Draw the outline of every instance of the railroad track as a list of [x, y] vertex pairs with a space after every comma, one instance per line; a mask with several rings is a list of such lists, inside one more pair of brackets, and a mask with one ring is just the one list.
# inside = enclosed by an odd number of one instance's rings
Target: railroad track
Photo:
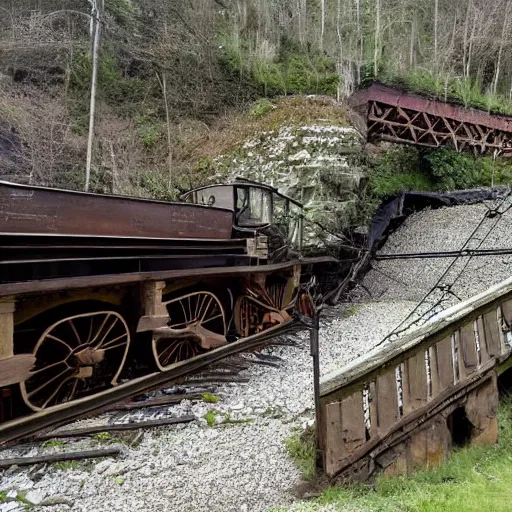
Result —
[[277, 336], [299, 330], [303, 326], [297, 320], [291, 320], [285, 323], [268, 329], [263, 332], [250, 336], [180, 362], [174, 364], [163, 371], [153, 373], [134, 379], [93, 395], [64, 403], [0, 424], [0, 447], [6, 447], [20, 440], [30, 438], [49, 429], [55, 428], [71, 421], [105, 409], [109, 406], [118, 403], [145, 392], [158, 388], [204, 369], [222, 360], [234, 355], [252, 350], [260, 346], [264, 345]]

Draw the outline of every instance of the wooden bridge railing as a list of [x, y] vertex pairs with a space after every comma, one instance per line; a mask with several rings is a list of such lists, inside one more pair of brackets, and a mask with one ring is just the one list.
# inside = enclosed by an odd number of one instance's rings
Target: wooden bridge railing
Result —
[[466, 441], [483, 442], [495, 442], [497, 437], [497, 366], [507, 359], [510, 354], [512, 342], [512, 277], [475, 297], [443, 312], [426, 325], [398, 341], [382, 346], [322, 379], [320, 384], [319, 433], [319, 453], [324, 472], [331, 478], [354, 481], [367, 479], [380, 469], [390, 474], [408, 472], [412, 467], [438, 464], [443, 461], [452, 444], [466, 434]]

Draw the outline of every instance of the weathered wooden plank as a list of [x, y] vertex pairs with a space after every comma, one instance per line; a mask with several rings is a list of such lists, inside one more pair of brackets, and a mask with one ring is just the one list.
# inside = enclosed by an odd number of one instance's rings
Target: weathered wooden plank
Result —
[[477, 320], [477, 328], [478, 338], [480, 349], [480, 364], [484, 364], [491, 359], [488, 348], [484, 325], [483, 316], [479, 316]]
[[453, 358], [451, 340], [451, 334], [437, 343], [432, 349], [431, 354], [433, 355], [431, 359], [432, 396], [433, 398], [453, 384]]
[[12, 356], [14, 352], [13, 331], [13, 315], [15, 307], [13, 302], [0, 302], [0, 359], [8, 358]]
[[424, 406], [427, 401], [428, 394], [425, 355], [425, 351], [421, 350], [411, 357], [405, 360], [404, 365], [403, 388], [403, 403], [404, 416]]
[[398, 421], [399, 417], [397, 395], [397, 390], [395, 368], [393, 367], [385, 373], [378, 376], [376, 380], [377, 416], [377, 425], [378, 434], [382, 435], [388, 432], [391, 427]]
[[460, 357], [459, 361], [461, 364], [461, 379], [463, 374], [466, 377], [474, 372], [478, 365], [478, 357], [474, 333], [474, 322], [472, 321], [462, 326], [460, 330], [459, 341]]
[[342, 424], [342, 439], [348, 452], [350, 453], [363, 444], [366, 440], [366, 432], [364, 419], [363, 398], [362, 391], [357, 391], [344, 399], [343, 399], [341, 408]]
[[370, 406], [370, 437], [372, 438], [378, 435], [378, 416], [377, 399], [376, 382], [372, 380], [369, 385], [370, 395], [369, 408]]
[[5, 359], [0, 359], [0, 387], [21, 383], [28, 378], [31, 370], [35, 363], [35, 356], [31, 354], [21, 354]]
[[327, 405], [325, 408], [326, 434], [326, 448], [324, 466], [324, 470], [327, 475], [334, 475], [342, 466], [343, 460], [349, 455], [344, 443], [341, 442], [342, 422], [342, 402], [335, 402]]
[[97, 458], [118, 455], [123, 449], [116, 447], [108, 448], [95, 450], [59, 453], [29, 457], [23, 457], [0, 460], [0, 469], [4, 469], [14, 465], [19, 466], [24, 466], [45, 463], [50, 463], [64, 461], [79, 460], [89, 458]]
[[503, 316], [506, 321], [508, 325], [512, 325], [512, 300], [508, 300], [508, 301], [503, 302], [501, 306], [503, 314]]
[[96, 425], [74, 429], [46, 433], [37, 437], [37, 441], [59, 438], [65, 438], [84, 437], [98, 433], [109, 432], [116, 432], [133, 430], [137, 429], [154, 428], [191, 422], [195, 420], [195, 416], [185, 415], [185, 416], [155, 420], [150, 420], [138, 422], [100, 425]]
[[500, 326], [498, 325], [497, 314], [497, 309], [492, 310], [484, 315], [483, 320], [486, 341], [487, 347], [488, 352], [491, 357], [498, 356], [502, 350], [501, 345]]

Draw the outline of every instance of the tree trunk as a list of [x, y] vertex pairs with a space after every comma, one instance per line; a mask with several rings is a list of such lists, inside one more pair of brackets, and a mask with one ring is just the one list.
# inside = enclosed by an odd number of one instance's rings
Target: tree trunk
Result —
[[339, 59], [337, 69], [338, 67], [338, 74], [339, 82], [337, 90], [337, 101], [340, 101], [341, 97], [341, 89], [342, 85], [341, 82], [343, 78], [343, 47], [342, 43], [341, 22], [341, 0], [337, 0], [337, 33], [339, 49]]
[[508, 3], [504, 16], [503, 24], [498, 54], [492, 88], [493, 93], [496, 94], [499, 79], [501, 63], [504, 44], [507, 37], [509, 23], [510, 7], [510, 3]]
[[320, 46], [320, 50], [323, 50], [324, 35], [325, 29], [325, 19], [326, 11], [325, 0], [321, 0], [321, 29]]
[[414, 14], [411, 23], [411, 34], [410, 38], [409, 59], [409, 64], [411, 69], [413, 68], [414, 64], [414, 45], [415, 37], [416, 21], [416, 17]]
[[168, 148], [168, 188], [169, 192], [172, 192], [173, 182], [173, 172], [172, 151], [171, 134], [170, 119], [168, 102], [167, 93], [166, 78], [166, 74], [167, 73], [163, 72], [161, 77], [157, 72], [157, 77], [159, 81], [162, 91], [163, 96], [166, 115], [167, 138]]
[[97, 77], [99, 54], [101, 19], [99, 8], [98, 0], [91, 0], [91, 16], [93, 43], [92, 44], [92, 70], [91, 85], [90, 102], [89, 125], [89, 129], [87, 147], [86, 163], [85, 182], [84, 190], [87, 191], [89, 190], [92, 159], [92, 150], [94, 134], [94, 123], [97, 81]]
[[440, 0], [435, 0], [434, 9], [434, 58], [436, 71], [437, 73], [438, 63], [438, 6], [439, 8], [438, 1]]
[[375, 33], [374, 56], [374, 78], [376, 78], [378, 74], [378, 64], [380, 48], [380, 0], [376, 0], [376, 10], [375, 29]]
[[357, 67], [357, 83], [360, 84], [361, 82], [361, 68], [363, 64], [364, 56], [363, 52], [364, 52], [363, 38], [362, 36], [360, 16], [360, 0], [355, 0], [356, 4], [356, 12], [357, 28], [357, 32], [358, 44], [356, 44], [356, 49], [359, 44], [359, 61]]
[[469, 21], [471, 4], [471, 0], [468, 0], [468, 6], [466, 12], [466, 16], [464, 24], [463, 50], [463, 73], [466, 77], [467, 61], [468, 39]]

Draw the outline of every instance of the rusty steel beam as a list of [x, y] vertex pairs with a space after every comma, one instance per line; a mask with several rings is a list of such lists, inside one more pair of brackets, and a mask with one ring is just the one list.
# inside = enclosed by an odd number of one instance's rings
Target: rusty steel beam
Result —
[[486, 112], [426, 98], [380, 85], [376, 84], [352, 96], [350, 103], [353, 108], [365, 117], [367, 130], [367, 141], [382, 140], [431, 148], [450, 146], [458, 152], [470, 151], [478, 155], [491, 155], [512, 157], [512, 117], [490, 114]]

